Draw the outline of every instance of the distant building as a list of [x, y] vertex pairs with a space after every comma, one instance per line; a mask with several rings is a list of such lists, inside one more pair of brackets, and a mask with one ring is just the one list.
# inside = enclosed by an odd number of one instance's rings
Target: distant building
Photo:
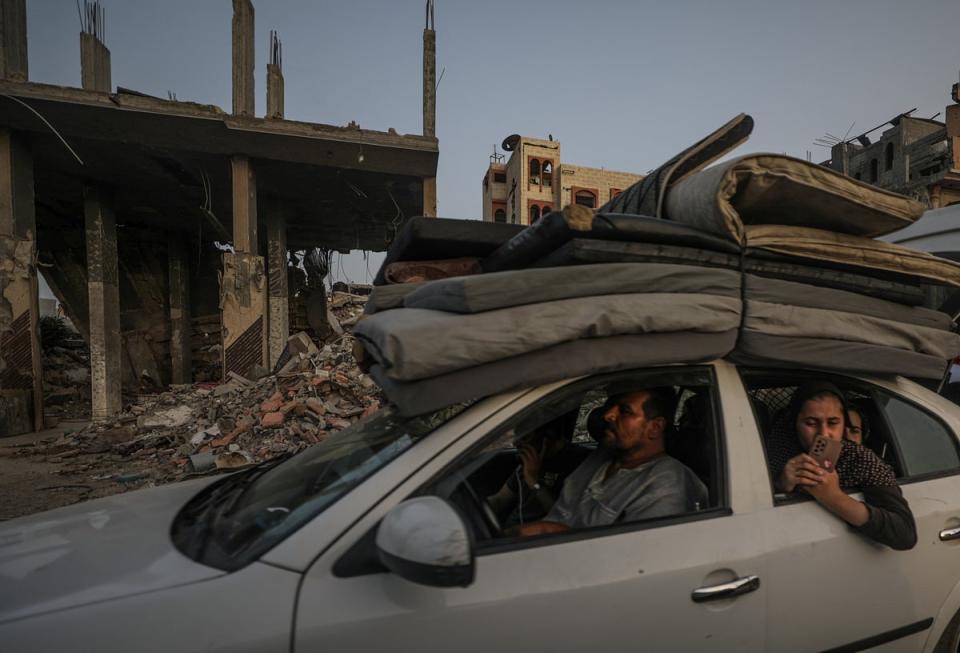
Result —
[[875, 143], [869, 136], [880, 127], [852, 139], [833, 145], [830, 159], [821, 164], [847, 175], [885, 189], [916, 198], [932, 209], [960, 203], [960, 95], [960, 85], [954, 83], [952, 95], [955, 104], [945, 107], [945, 122], [902, 114], [884, 124], [890, 127], [883, 132]]
[[551, 211], [572, 203], [597, 208], [643, 177], [643, 175], [575, 165], [561, 161], [559, 141], [515, 136], [504, 141], [505, 147], [511, 148], [509, 160], [504, 164], [502, 155], [494, 154], [483, 179], [483, 220], [519, 224], [532, 224]]

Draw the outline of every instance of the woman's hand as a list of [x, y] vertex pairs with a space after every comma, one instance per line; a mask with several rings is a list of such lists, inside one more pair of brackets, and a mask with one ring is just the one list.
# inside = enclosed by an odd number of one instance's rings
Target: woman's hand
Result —
[[787, 493], [791, 492], [798, 487], [809, 489], [822, 483], [825, 472], [813, 458], [807, 454], [800, 454], [787, 462], [776, 483], [777, 490]]
[[808, 486], [804, 489], [820, 504], [849, 524], [855, 527], [861, 526], [869, 520], [869, 511], [865, 504], [850, 497], [840, 487], [838, 475], [827, 460], [827, 468], [821, 476], [821, 482], [813, 486]]

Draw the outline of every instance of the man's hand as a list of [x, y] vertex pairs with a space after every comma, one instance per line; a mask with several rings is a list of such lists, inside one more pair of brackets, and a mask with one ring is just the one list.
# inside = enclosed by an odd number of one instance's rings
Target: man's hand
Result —
[[541, 535], [552, 533], [564, 532], [570, 530], [568, 526], [561, 523], [546, 521], [535, 521], [520, 527], [518, 534], [522, 537]]
[[523, 471], [523, 479], [526, 485], [531, 489], [539, 481], [543, 460], [545, 456], [546, 446], [545, 438], [538, 449], [528, 443], [520, 445], [519, 450], [519, 455]]
[[783, 471], [776, 481], [776, 486], [779, 491], [788, 493], [793, 491], [798, 486], [808, 490], [818, 485], [822, 482], [825, 472], [813, 458], [807, 454], [801, 454], [789, 460], [786, 464]]

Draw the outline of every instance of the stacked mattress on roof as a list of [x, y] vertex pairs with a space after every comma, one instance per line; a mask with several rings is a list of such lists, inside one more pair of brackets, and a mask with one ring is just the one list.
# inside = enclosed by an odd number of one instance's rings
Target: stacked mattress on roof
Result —
[[462, 259], [453, 264], [410, 262], [414, 256], [443, 259], [442, 250], [419, 247], [415, 235], [401, 240], [387, 257], [394, 274], [380, 274], [379, 282], [400, 277], [415, 283], [377, 285], [371, 296], [367, 316], [353, 331], [369, 355], [372, 374], [392, 402], [411, 415], [458, 401], [585, 374], [645, 366], [704, 361], [725, 357], [752, 365], [791, 366], [938, 379], [949, 360], [960, 354], [960, 340], [950, 316], [921, 307], [923, 282], [960, 287], [960, 265], [872, 238], [906, 226], [922, 214], [921, 204], [869, 186], [807, 162], [776, 155], [751, 155], [702, 170], [680, 155], [598, 212], [573, 205], [511, 235], [489, 222], [458, 226], [458, 253], [471, 252], [470, 275], [443, 279], [446, 270], [462, 270]]

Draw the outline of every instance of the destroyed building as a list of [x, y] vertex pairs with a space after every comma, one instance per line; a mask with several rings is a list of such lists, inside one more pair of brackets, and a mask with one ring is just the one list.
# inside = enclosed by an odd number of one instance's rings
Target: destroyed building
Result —
[[[954, 103], [945, 108], [944, 123], [932, 118], [914, 117], [915, 109], [902, 113], [875, 128], [848, 140], [839, 139], [817, 142], [831, 145], [831, 158], [821, 164], [851, 177], [888, 190], [916, 198], [932, 209], [940, 208], [960, 202], [960, 84], [954, 84], [951, 95]], [[873, 134], [882, 129], [880, 136], [876, 141]]]
[[[123, 392], [135, 394], [145, 379], [159, 387], [249, 372], [252, 367], [274, 368], [290, 335], [293, 287], [302, 275], [289, 266], [289, 252], [385, 250], [401, 224], [414, 215], [435, 216], [438, 143], [435, 134], [435, 33], [430, 2], [423, 37], [423, 134], [410, 134], [287, 120], [284, 116], [284, 85], [280, 41], [272, 33], [270, 59], [266, 67], [267, 116], [254, 115], [254, 8], [251, 0], [232, 0], [232, 110], [210, 105], [155, 97], [111, 85], [111, 53], [102, 37], [103, 12], [98, 3], [84, 0], [80, 40], [81, 88], [47, 85], [28, 79], [26, 0], [0, 0], [0, 367], [0, 437], [43, 428], [43, 382], [40, 356], [38, 274], [42, 276], [90, 348], [90, 414], [95, 421], [118, 413]], [[204, 357], [214, 355], [216, 377], [207, 378]]]

